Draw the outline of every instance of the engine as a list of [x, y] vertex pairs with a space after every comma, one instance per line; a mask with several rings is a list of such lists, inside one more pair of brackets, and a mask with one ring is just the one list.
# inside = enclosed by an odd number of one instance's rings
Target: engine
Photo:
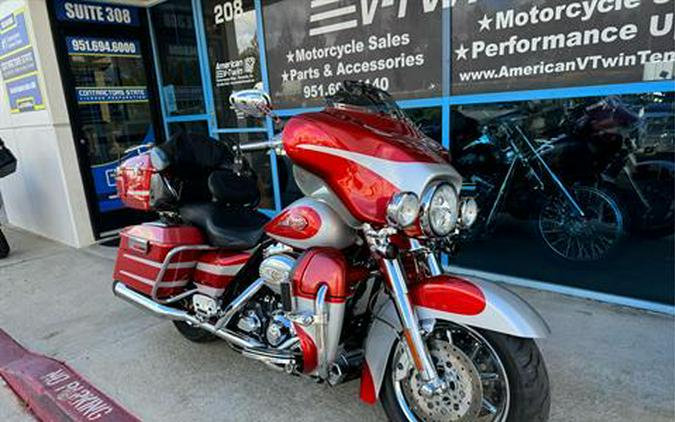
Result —
[[252, 301], [247, 304], [241, 312], [239, 318], [236, 323], [236, 327], [248, 335], [273, 348], [277, 348], [294, 336], [291, 322], [285, 317], [280, 298], [281, 297], [268, 289], [264, 289], [267, 291], [262, 292]]
[[244, 307], [236, 324], [237, 328], [242, 331], [273, 348], [277, 348], [295, 337], [291, 321], [285, 316], [292, 310], [291, 297], [291, 275], [297, 260], [289, 254], [290, 250], [280, 246], [275, 246], [266, 252], [267, 256], [260, 265], [260, 277], [265, 281], [265, 286], [255, 298]]

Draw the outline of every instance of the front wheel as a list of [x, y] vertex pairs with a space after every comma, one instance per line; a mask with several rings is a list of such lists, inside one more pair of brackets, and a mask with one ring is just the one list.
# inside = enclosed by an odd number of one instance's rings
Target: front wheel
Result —
[[568, 199], [562, 196], [550, 198], [541, 210], [538, 227], [541, 238], [548, 247], [558, 256], [568, 261], [588, 263], [605, 259], [616, 250], [623, 234], [624, 226], [624, 216], [617, 202], [609, 192], [593, 187], [578, 186], [573, 189], [572, 193], [577, 204], [585, 215], [581, 215]]
[[475, 330], [468, 327], [443, 322], [437, 324], [434, 330], [427, 338], [427, 346], [438, 373], [446, 383], [447, 389], [445, 393], [426, 398], [420, 394], [421, 379], [409, 360], [401, 342], [397, 342], [393, 347], [383, 384], [381, 397], [384, 409], [391, 421], [476, 422], [506, 421], [511, 422], [538, 422], [547, 420], [550, 406], [549, 381], [543, 359], [534, 341], [488, 331]]

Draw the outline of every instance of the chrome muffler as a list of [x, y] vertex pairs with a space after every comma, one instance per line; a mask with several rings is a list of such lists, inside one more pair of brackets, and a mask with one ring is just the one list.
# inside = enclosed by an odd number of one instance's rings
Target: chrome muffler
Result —
[[179, 321], [183, 321], [200, 328], [225, 340], [235, 346], [245, 349], [251, 349], [264, 348], [265, 346], [256, 340], [244, 338], [237, 334], [222, 328], [218, 329], [212, 324], [202, 321], [185, 311], [177, 309], [158, 303], [143, 295], [132, 290], [119, 281], [113, 282], [113, 291], [116, 296], [128, 302], [161, 318]]

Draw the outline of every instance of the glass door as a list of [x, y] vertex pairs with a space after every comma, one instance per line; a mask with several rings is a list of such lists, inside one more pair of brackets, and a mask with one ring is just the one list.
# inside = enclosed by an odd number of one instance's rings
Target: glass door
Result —
[[125, 208], [118, 197], [115, 182], [115, 173], [120, 161], [146, 150], [149, 145], [163, 139], [159, 109], [159, 96], [156, 89], [146, 10], [124, 5], [99, 3], [94, 5], [78, 0], [72, 1], [100, 9], [101, 13], [85, 16], [71, 13], [61, 0], [52, 0], [52, 23], [55, 28], [54, 39], [59, 55], [61, 74], [68, 102], [69, 114], [83, 180], [87, 195], [90, 213], [97, 236], [103, 237], [126, 225], [148, 219], [154, 216]]
[[119, 161], [144, 149], [146, 145], [155, 141], [153, 120], [145, 63], [139, 39], [134, 37], [104, 38], [74, 35], [66, 37], [69, 65], [72, 76], [77, 106], [79, 141], [87, 156], [94, 185], [99, 212], [105, 213], [123, 208], [118, 198], [115, 186], [114, 173]]

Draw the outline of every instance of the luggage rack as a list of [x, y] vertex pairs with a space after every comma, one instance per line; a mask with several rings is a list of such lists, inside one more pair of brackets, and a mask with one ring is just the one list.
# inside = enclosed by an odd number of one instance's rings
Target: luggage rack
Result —
[[180, 253], [192, 251], [211, 251], [219, 249], [209, 245], [184, 245], [182, 246], [178, 246], [170, 250], [165, 257], [153, 285], [151, 295], [152, 300], [158, 303], [165, 304], [174, 303], [195, 293], [198, 289], [193, 289], [165, 299], [158, 298], [158, 292], [162, 281], [174, 257]]

